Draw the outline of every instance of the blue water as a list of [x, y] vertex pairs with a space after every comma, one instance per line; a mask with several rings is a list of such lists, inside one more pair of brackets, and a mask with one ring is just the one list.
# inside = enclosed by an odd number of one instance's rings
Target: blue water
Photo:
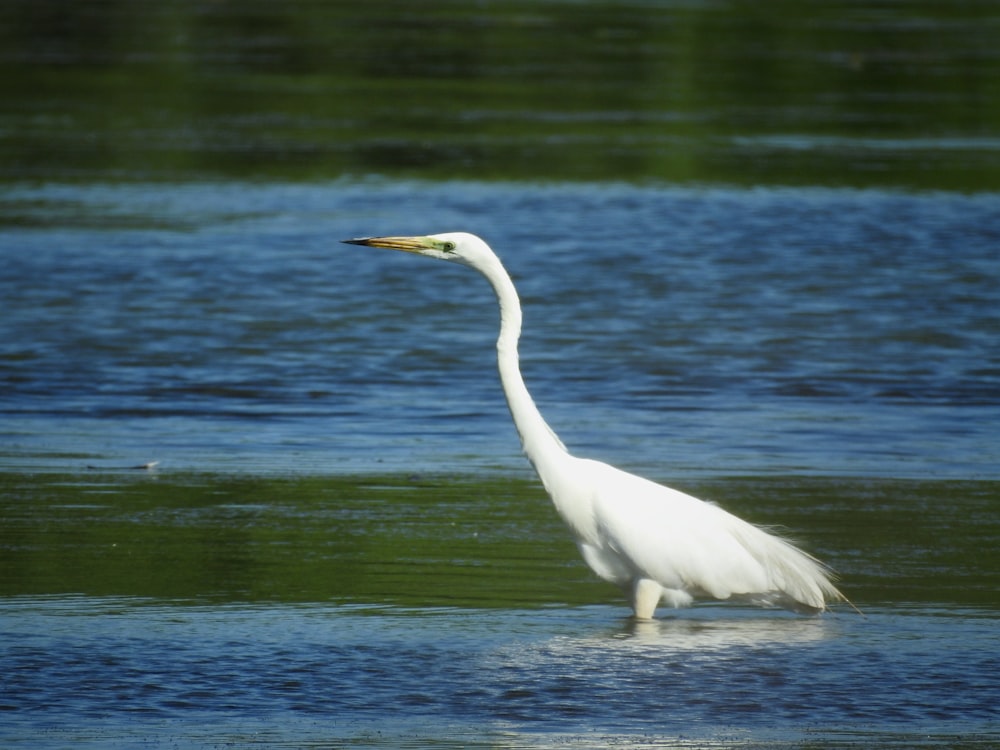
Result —
[[693, 610], [656, 622], [637, 624], [606, 607], [541, 610], [411, 610], [379, 606], [205, 607], [110, 599], [61, 598], [8, 602], [5, 641], [5, 726], [0, 732], [6, 747], [320, 747], [365, 745], [379, 747], [473, 746], [494, 747], [802, 747], [989, 747], [997, 738], [997, 675], [1000, 671], [995, 620], [977, 612], [911, 612], [903, 608], [821, 618], [801, 618], [719, 606]]
[[[994, 484], [950, 481], [1000, 478], [1000, 204], [996, 196], [811, 189], [732, 189], [615, 185], [433, 183], [343, 180], [324, 184], [20, 185], [4, 190], [0, 236], [0, 468], [11, 477], [5, 553], [39, 584], [34, 592], [7, 570], [0, 610], [0, 743], [8, 747], [327, 747], [331, 746], [648, 747], [990, 747], [1000, 738], [997, 607], [988, 600], [995, 576]], [[868, 617], [843, 610], [816, 619], [722, 605], [698, 607], [637, 627], [613, 591], [595, 587], [593, 606], [568, 606], [548, 560], [520, 557], [511, 576], [502, 534], [550, 548], [559, 531], [518, 521], [489, 536], [520, 496], [465, 501], [463, 525], [439, 527], [451, 514], [447, 492], [430, 517], [397, 486], [370, 511], [334, 483], [303, 498], [282, 497], [282, 485], [223, 483], [216, 476], [387, 474], [527, 476], [495, 374], [496, 309], [489, 287], [466, 268], [338, 243], [344, 237], [453, 230], [476, 231], [494, 244], [515, 279], [526, 307], [522, 367], [543, 412], [571, 449], [668, 482], [751, 477], [737, 487], [756, 514], [793, 524], [841, 573]], [[59, 567], [131, 550], [143, 561], [126, 583], [154, 593], [181, 570], [195, 600], [113, 594], [122, 584]], [[362, 590], [321, 572], [354, 551], [383, 573], [381, 588]], [[399, 595], [436, 602], [456, 580], [495, 604], [481, 608], [405, 606]], [[156, 462], [168, 492], [145, 494], [128, 480], [92, 472]], [[299, 563], [310, 573], [308, 601], [254, 594], [255, 587], [292, 580]], [[258, 566], [231, 580], [241, 561], [285, 561], [287, 572]], [[562, 574], [578, 583], [588, 574], [568, 549]], [[252, 528], [284, 513], [298, 521], [254, 536]], [[287, 545], [288, 554], [254, 556], [271, 545]], [[179, 524], [198, 544], [176, 543]], [[224, 506], [213, 516], [212, 482]], [[393, 523], [393, 544], [375, 531]], [[33, 477], [51, 474], [58, 493]]]
[[481, 234], [498, 250], [519, 287], [525, 308], [522, 368], [543, 413], [572, 450], [655, 476], [798, 473], [854, 476], [996, 478], [1000, 472], [1000, 254], [1000, 202], [995, 195], [928, 194], [820, 189], [731, 189], [612, 185], [436, 183], [343, 180], [321, 184], [14, 185], [3, 192], [0, 290], [0, 467], [18, 470], [70, 470], [160, 462], [162, 468], [233, 471], [527, 471], [499, 389], [494, 366], [495, 304], [487, 284], [465, 268], [337, 242], [352, 236], [466, 230]]

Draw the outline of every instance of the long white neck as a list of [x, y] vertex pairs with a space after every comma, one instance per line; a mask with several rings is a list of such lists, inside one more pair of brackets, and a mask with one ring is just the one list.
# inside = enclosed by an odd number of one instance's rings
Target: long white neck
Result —
[[489, 280], [496, 294], [500, 310], [500, 331], [497, 341], [498, 368], [501, 382], [512, 417], [520, 437], [524, 452], [544, 482], [546, 469], [554, 460], [567, 455], [566, 448], [544, 420], [527, 389], [520, 371], [518, 345], [522, 322], [522, 312], [518, 296], [512, 281], [498, 259], [494, 258], [488, 267], [479, 269]]

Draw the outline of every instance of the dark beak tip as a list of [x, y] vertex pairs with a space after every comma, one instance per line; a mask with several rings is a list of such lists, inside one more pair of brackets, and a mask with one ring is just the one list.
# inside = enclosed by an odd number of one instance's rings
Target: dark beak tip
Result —
[[340, 241], [345, 244], [363, 245], [367, 245], [370, 238], [355, 238], [351, 239], [347, 239]]

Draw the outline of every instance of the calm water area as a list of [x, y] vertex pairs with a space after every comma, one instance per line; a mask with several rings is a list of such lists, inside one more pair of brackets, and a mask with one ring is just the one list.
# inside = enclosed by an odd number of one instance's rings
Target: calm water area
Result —
[[[987, 748], [1000, 746], [1000, 51], [1000, 11], [994, 3], [476, 2], [21, 2], [0, 8], [0, 747], [10, 748], [313, 747]], [[466, 268], [338, 242], [353, 236], [456, 231], [480, 233], [504, 258], [526, 309], [521, 368], [542, 413], [571, 449], [712, 500], [756, 523], [779, 526], [838, 572], [842, 589], [865, 615], [842, 606], [817, 618], [711, 602], [636, 624], [618, 591], [590, 574], [520, 452], [495, 372], [496, 305], [487, 283]]]

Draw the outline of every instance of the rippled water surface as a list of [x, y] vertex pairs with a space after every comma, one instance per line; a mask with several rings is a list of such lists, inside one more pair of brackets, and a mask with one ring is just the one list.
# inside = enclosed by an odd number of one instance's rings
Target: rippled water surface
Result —
[[[126, 737], [138, 744], [185, 737], [173, 746], [364, 746], [602, 747], [610, 745], [661, 747], [791, 747], [814, 742], [826, 747], [987, 747], [997, 719], [996, 621], [969, 611], [956, 630], [954, 613], [873, 611], [866, 620], [851, 616], [805, 619], [708, 609], [645, 625], [630, 624], [606, 606], [561, 610], [397, 610], [375, 607], [185, 607], [112, 600], [63, 600], [7, 604], [19, 624], [5, 635], [5, 681], [11, 691], [3, 738], [36, 731], [31, 740], [6, 746], [36, 746], [49, 740], [77, 747], [104, 747]], [[52, 724], [54, 704], [73, 717], [72, 726]]]
[[[3, 604], [3, 740], [7, 746], [254, 745], [478, 743], [493, 746], [588, 744], [769, 746], [802, 743], [974, 747], [998, 740], [997, 589], [998, 415], [996, 198], [859, 191], [389, 182], [18, 187], [8, 190], [0, 330]], [[464, 268], [337, 243], [341, 237], [458, 228], [477, 230], [496, 245], [519, 284], [526, 311], [523, 369], [543, 411], [571, 447], [708, 497], [757, 522], [783, 525], [842, 574], [844, 591], [865, 611], [801, 620], [778, 613], [705, 606], [635, 629], [617, 593], [589, 575], [520, 456], [494, 370], [495, 303], [486, 284]]]
[[[983, 748], [1000, 746], [1000, 253], [1000, 21], [995, 4], [909, 0], [890, 4], [519, 0], [343, 3], [171, 0], [156, 3], [6, 1], [0, 9], [0, 742], [10, 748], [255, 747], [867, 747]], [[619, 595], [588, 571], [520, 453], [495, 373], [496, 306], [487, 284], [467, 268], [338, 243], [345, 237], [449, 231], [478, 232], [496, 248], [516, 281], [526, 312], [521, 366], [542, 411], [570, 448], [715, 501], [753, 522], [781, 527], [834, 569], [862, 616], [845, 606], [815, 619], [707, 602], [638, 626]]]
[[6, 266], [0, 285], [6, 311], [0, 322], [1, 454], [8, 468], [64, 470], [161, 462], [162, 468], [247, 471], [520, 470], [524, 467], [497, 381], [494, 361], [495, 303], [488, 285], [467, 268], [338, 243], [342, 237], [468, 229], [492, 241], [519, 285], [525, 308], [523, 368], [538, 403], [565, 442], [579, 452], [658, 475], [781, 472], [893, 476], [996, 477], [1000, 410], [998, 212], [995, 196], [912, 195], [874, 191], [677, 189], [598, 185], [543, 186], [374, 182], [309, 185], [234, 184], [16, 187], [6, 191], [6, 209], [19, 223], [2, 231]]
[[683, 487], [760, 523], [782, 523], [841, 574], [841, 587], [866, 614], [842, 607], [815, 619], [725, 604], [661, 611], [659, 621], [636, 625], [618, 591], [589, 574], [536, 481], [509, 477], [401, 476], [281, 478], [236, 474], [3, 474], [0, 547], [0, 707], [4, 714], [0, 739], [6, 747], [257, 746], [499, 746], [797, 747], [806, 742], [822, 747], [990, 747], [1000, 739], [997, 577], [1000, 536], [997, 482], [816, 478], [752, 478], [688, 481]]
[[494, 2], [375, 0], [366, 3], [170, 0], [149, 4], [7, 0], [0, 11], [0, 178], [85, 180], [238, 178], [323, 179], [342, 174], [523, 180], [660, 180], [689, 183], [908, 186], [922, 189], [995, 190], [1000, 186], [1000, 60], [996, 43], [1000, 17], [995, 3], [910, 0], [876, 6], [832, 0], [764, 6], [750, 0], [695, 2], [504, 0]]

